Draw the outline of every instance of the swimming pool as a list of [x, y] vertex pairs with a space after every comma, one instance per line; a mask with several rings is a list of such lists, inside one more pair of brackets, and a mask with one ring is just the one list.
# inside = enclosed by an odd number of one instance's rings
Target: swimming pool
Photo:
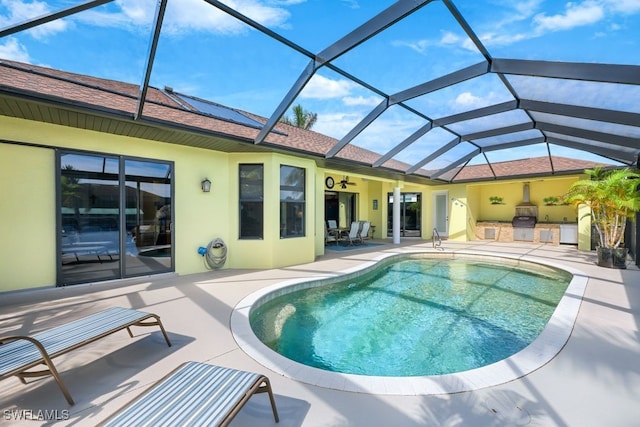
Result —
[[290, 359], [306, 365], [335, 372], [365, 375], [398, 376], [439, 375], [474, 369], [509, 357], [529, 345], [543, 330], [569, 283], [571, 275], [563, 271], [528, 263], [491, 262], [471, 259], [437, 259], [415, 256], [390, 262], [363, 276], [281, 295], [251, 310], [250, 324], [257, 337], [271, 349]]
[[[406, 366], [417, 365], [413, 358], [421, 353], [432, 353], [419, 339], [403, 336], [399, 339], [401, 349], [410, 356], [400, 364], [403, 370], [386, 372], [377, 369], [369, 372], [350, 368], [337, 372], [335, 366], [326, 366], [336, 349], [342, 351], [349, 347], [344, 340], [353, 338], [352, 328], [342, 326], [337, 329], [328, 328], [309, 334], [293, 333], [310, 352], [298, 351], [282, 356], [260, 341], [253, 332], [249, 319], [255, 320], [262, 311], [277, 303], [280, 298], [317, 293], [316, 297], [328, 302], [336, 293], [328, 290], [336, 286], [349, 289], [349, 295], [358, 295], [357, 287], [369, 287], [355, 284], [355, 278], [374, 279], [380, 271], [405, 259], [407, 255], [384, 254], [361, 269], [336, 278], [328, 278], [317, 280], [296, 280], [279, 284], [250, 295], [237, 306], [232, 316], [232, 332], [241, 348], [260, 363], [289, 377], [313, 384], [344, 390], [388, 394], [429, 394], [457, 392], [502, 383], [522, 376], [549, 361], [562, 347], [568, 338], [577, 312], [586, 281], [577, 271], [559, 272], [553, 262], [506, 256], [495, 257], [470, 253], [412, 254], [413, 258], [438, 257], [427, 261], [431, 273], [399, 271], [395, 273], [407, 276], [433, 275], [440, 276], [443, 271], [449, 271], [455, 280], [447, 285], [443, 284], [429, 291], [434, 295], [446, 298], [426, 303], [425, 289], [416, 294], [421, 287], [401, 281], [405, 290], [413, 288], [413, 293], [402, 293], [400, 289], [373, 288], [366, 291], [388, 295], [403, 295], [400, 308], [383, 303], [383, 318], [390, 319], [389, 311], [415, 311], [406, 307], [418, 305], [431, 305], [444, 312], [461, 312], [460, 306], [471, 306], [471, 314], [459, 316], [458, 324], [464, 323], [471, 317], [483, 317], [488, 312], [537, 311], [541, 308], [517, 308], [508, 300], [521, 292], [508, 283], [515, 281], [506, 278], [501, 285], [488, 285], [483, 276], [487, 264], [495, 264], [499, 259], [509, 266], [502, 274], [509, 276], [513, 270], [529, 269], [531, 265], [538, 264], [536, 275], [553, 280], [574, 274], [569, 285], [565, 283], [551, 295], [534, 294], [528, 299], [541, 303], [545, 312], [535, 322], [516, 320], [525, 327], [516, 333], [515, 344], [503, 345], [494, 340], [493, 347], [510, 347], [508, 354], [483, 353], [476, 350], [475, 339], [490, 337], [489, 342], [504, 332], [508, 335], [512, 334], [510, 316], [498, 316], [497, 320], [484, 320], [484, 326], [476, 327], [477, 334], [466, 347], [469, 351], [453, 351], [464, 359], [472, 352], [472, 365], [454, 367], [440, 366], [434, 371], [405, 371]], [[273, 346], [269, 340], [278, 335], [288, 335], [293, 311], [298, 309], [297, 303], [283, 306], [270, 316], [277, 321], [269, 327], [272, 334], [266, 341]], [[463, 271], [469, 268], [469, 263], [481, 269], [472, 274], [481, 293], [469, 299], [462, 298], [459, 280]], [[432, 320], [429, 327], [416, 328], [429, 332], [447, 347], [457, 325], [440, 328], [441, 320]], [[384, 369], [405, 357], [379, 356], [381, 347], [393, 347], [386, 344], [370, 349], [361, 344], [352, 346], [380, 359]], [[477, 301], [492, 293], [502, 294], [502, 298], [495, 298], [483, 308]], [[405, 332], [408, 318], [400, 317], [397, 324], [387, 329]], [[365, 309], [356, 318], [367, 312], [380, 312], [374, 305], [364, 303]], [[305, 358], [310, 355], [321, 363], [315, 364], [299, 358], [298, 352]], [[334, 305], [331, 313], [335, 314], [344, 307]], [[346, 278], [348, 283], [334, 284]], [[342, 304], [354, 306], [354, 300]], [[333, 316], [333, 320], [347, 316]]]

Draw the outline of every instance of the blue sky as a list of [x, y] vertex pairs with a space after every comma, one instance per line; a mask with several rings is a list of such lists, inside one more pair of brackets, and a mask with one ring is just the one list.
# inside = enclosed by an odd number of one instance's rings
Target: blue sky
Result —
[[[154, 87], [170, 86], [177, 91], [269, 117], [308, 63], [308, 58], [230, 17], [201, 0], [169, 0], [151, 81]], [[494, 58], [505, 58], [640, 65], [640, 0], [581, 0], [570, 2], [551, 0], [453, 0], [455, 4]], [[0, 39], [0, 57], [85, 74], [140, 84], [150, 38], [150, 27], [156, 3], [152, 0], [120, 0], [37, 28]], [[434, 1], [414, 14], [336, 60], [335, 65], [389, 95], [431, 79], [480, 62], [482, 58], [441, 1]], [[229, 5], [312, 53], [318, 53], [394, 2], [385, 0], [227, 0]], [[328, 69], [322, 67], [294, 102], [319, 115], [315, 130], [340, 139], [382, 100], [380, 96]], [[489, 75], [412, 100], [407, 104], [435, 118], [511, 99], [495, 75]], [[392, 107], [353, 142], [382, 154], [425, 123], [401, 107]], [[76, 1], [48, 1], [0, 0], [0, 28], [80, 3]], [[563, 96], [579, 99], [585, 105], [603, 106], [603, 102], [620, 102], [609, 106], [640, 113], [638, 88], [623, 88], [624, 96], [602, 100], [594, 86], [583, 84], [572, 87], [562, 86]], [[447, 140], [448, 136], [432, 132], [396, 158], [409, 162], [437, 139]], [[550, 85], [556, 82], [520, 78], [515, 87], [524, 92], [535, 92], [536, 85]], [[528, 147], [532, 155], [547, 155], [545, 147]], [[469, 123], [470, 128], [482, 129], [482, 122]], [[504, 116], [506, 125], [520, 118]]]

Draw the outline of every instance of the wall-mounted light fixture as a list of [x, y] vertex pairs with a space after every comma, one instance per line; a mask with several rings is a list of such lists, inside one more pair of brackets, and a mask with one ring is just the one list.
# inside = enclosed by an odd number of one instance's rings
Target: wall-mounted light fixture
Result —
[[202, 191], [206, 193], [210, 192], [211, 186], [211, 181], [207, 178], [205, 178], [201, 183], [201, 187]]
[[451, 200], [454, 206], [466, 206], [466, 203], [462, 201], [461, 200], [454, 197]]

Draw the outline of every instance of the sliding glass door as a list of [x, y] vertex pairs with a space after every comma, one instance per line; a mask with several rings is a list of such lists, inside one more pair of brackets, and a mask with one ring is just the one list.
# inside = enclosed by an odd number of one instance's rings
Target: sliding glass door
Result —
[[[421, 214], [422, 208], [421, 197], [421, 193], [401, 193], [400, 200], [396, 201], [400, 204], [400, 228], [401, 236], [406, 237], [421, 237]], [[387, 233], [390, 238], [393, 234], [393, 205], [397, 202], [393, 199], [393, 193], [388, 193], [388, 231]]]
[[172, 202], [172, 187], [171, 183], [172, 167], [169, 163], [152, 162], [126, 159], [124, 163], [125, 183], [126, 226], [127, 238], [131, 243], [126, 248], [124, 260], [124, 276], [143, 275], [173, 271]]
[[172, 228], [172, 191], [171, 176], [172, 167], [171, 163], [147, 161], [107, 155], [60, 152], [58, 159], [58, 285], [92, 282], [169, 271], [173, 271]]

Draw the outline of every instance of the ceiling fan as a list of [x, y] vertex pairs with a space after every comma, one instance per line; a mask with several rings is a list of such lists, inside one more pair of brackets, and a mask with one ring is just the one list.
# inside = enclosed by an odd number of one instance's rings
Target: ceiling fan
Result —
[[346, 176], [340, 181], [340, 185], [342, 189], [346, 189], [347, 187], [347, 185], [356, 185], [356, 183], [352, 182], [349, 181], [349, 177], [347, 176]]

